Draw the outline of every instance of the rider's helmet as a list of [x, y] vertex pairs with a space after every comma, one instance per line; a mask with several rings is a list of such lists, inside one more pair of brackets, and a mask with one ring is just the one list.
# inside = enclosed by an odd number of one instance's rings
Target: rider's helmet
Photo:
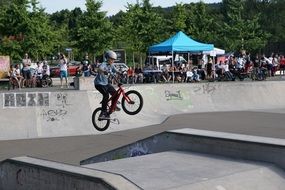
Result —
[[117, 54], [113, 51], [110, 50], [106, 52], [105, 55], [105, 57], [108, 61], [108, 59], [112, 59], [116, 60], [117, 58]]

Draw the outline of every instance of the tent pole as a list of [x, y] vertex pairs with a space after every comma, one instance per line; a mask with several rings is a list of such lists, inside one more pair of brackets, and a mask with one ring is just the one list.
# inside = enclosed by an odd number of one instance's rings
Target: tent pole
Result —
[[188, 55], [187, 60], [188, 58], [187, 63], [188, 65], [190, 58], [190, 53], [188, 51]]
[[174, 64], [173, 51], [172, 52], [172, 78], [174, 84]]

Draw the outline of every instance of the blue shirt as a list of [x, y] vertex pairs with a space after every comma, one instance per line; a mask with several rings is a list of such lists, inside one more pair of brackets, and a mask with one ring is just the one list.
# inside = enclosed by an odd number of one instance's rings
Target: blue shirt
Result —
[[111, 75], [115, 75], [116, 71], [117, 72], [116, 68], [112, 65], [107, 63], [108, 62], [104, 62], [99, 65], [99, 70], [97, 76], [95, 77], [94, 84], [97, 85], [108, 85], [109, 81], [108, 79], [108, 75], [107, 75], [103, 72], [105, 71], [111, 74]]

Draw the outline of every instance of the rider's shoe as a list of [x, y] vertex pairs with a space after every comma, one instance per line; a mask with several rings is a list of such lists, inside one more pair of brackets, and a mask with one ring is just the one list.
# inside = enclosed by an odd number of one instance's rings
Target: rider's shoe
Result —
[[107, 113], [101, 112], [99, 116], [99, 119], [102, 120], [106, 120], [110, 119], [110, 115]]

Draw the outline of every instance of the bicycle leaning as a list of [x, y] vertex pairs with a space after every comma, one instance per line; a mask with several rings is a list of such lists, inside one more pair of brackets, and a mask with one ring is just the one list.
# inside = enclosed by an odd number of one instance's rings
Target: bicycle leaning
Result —
[[[122, 108], [124, 112], [130, 115], [134, 115], [138, 114], [141, 110], [143, 106], [143, 100], [142, 96], [138, 91], [134, 90], [130, 90], [126, 92], [121, 83], [118, 82], [118, 88], [114, 94], [108, 99], [107, 110], [107, 112], [111, 115], [115, 110], [116, 112], [117, 104], [122, 95], [121, 104]], [[95, 128], [99, 131], [104, 131], [109, 127], [110, 123], [111, 122], [115, 122], [117, 121], [119, 125], [119, 123], [118, 119], [114, 118], [115, 119], [100, 119], [99, 116], [103, 108], [99, 107], [93, 111], [92, 118], [92, 122]]]

